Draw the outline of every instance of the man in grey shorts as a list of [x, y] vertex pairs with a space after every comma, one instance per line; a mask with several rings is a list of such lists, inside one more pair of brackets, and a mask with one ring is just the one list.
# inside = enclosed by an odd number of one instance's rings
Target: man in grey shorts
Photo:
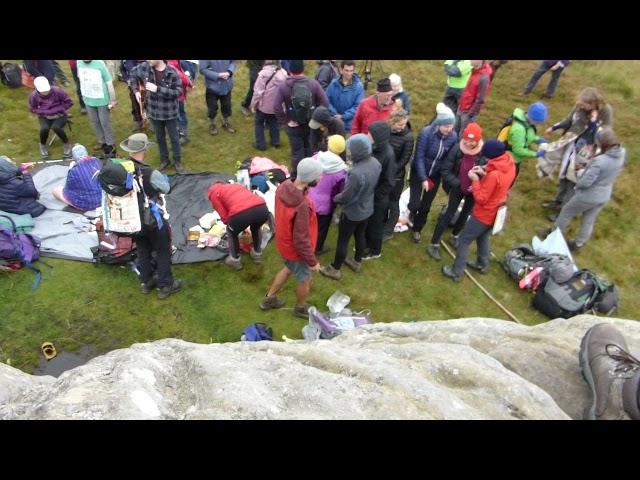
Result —
[[308, 307], [306, 300], [309, 294], [312, 272], [320, 271], [320, 265], [315, 256], [318, 226], [314, 203], [308, 193], [308, 188], [315, 186], [322, 176], [322, 164], [318, 159], [306, 158], [299, 162], [297, 169], [297, 176], [294, 180], [288, 179], [278, 187], [275, 198], [276, 246], [286, 265], [277, 274], [269, 290], [260, 303], [260, 308], [264, 310], [284, 307], [285, 302], [275, 296], [293, 273], [297, 281], [296, 296], [297, 303], [293, 311], [294, 316], [302, 318], [308, 318]]

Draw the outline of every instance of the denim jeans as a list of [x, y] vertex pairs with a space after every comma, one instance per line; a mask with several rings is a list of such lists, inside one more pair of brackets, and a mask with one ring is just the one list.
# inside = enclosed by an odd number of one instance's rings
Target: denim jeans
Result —
[[169, 154], [166, 139], [165, 129], [168, 132], [172, 146], [174, 162], [177, 166], [181, 164], [181, 148], [179, 140], [178, 123], [177, 119], [165, 120], [157, 120], [151, 119], [158, 144], [160, 155], [160, 159], [161, 163], [169, 163]]
[[294, 127], [286, 126], [286, 131], [289, 138], [291, 149], [291, 166], [292, 173], [297, 171], [297, 164], [304, 158], [312, 156], [310, 140], [310, 128], [307, 124], [302, 126]]
[[185, 60], [180, 60], [180, 65], [184, 72], [189, 72], [189, 75], [192, 83], [194, 85], [198, 70], [198, 66], [192, 62]]
[[[548, 70], [550, 69], [546, 67], [544, 62], [542, 62], [537, 69], [533, 74], [527, 85], [525, 86], [524, 93], [527, 94], [531, 92], [539, 80]], [[559, 68], [551, 72], [551, 79], [547, 88], [546, 96], [549, 98], [553, 97], [560, 77], [564, 68]]]
[[267, 126], [269, 130], [271, 145], [276, 146], [280, 144], [280, 132], [278, 123], [275, 114], [266, 114], [257, 109], [255, 115], [255, 131], [256, 147], [260, 149], [266, 149], [265, 130], [265, 126]]
[[178, 120], [178, 124], [181, 131], [186, 131], [188, 128], [188, 119], [185, 108], [185, 101], [179, 102]]
[[476, 239], [477, 245], [477, 263], [482, 267], [486, 267], [489, 265], [490, 245], [490, 236], [493, 225], [486, 225], [480, 222], [472, 215], [467, 222], [459, 238], [455, 262], [454, 261], [453, 271], [456, 276], [462, 276], [469, 254], [469, 250], [472, 242]]

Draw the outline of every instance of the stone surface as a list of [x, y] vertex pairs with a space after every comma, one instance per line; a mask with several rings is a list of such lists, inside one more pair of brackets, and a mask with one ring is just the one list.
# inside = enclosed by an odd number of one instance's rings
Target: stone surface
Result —
[[581, 338], [590, 326], [605, 321], [613, 323], [624, 333], [632, 352], [640, 353], [640, 323], [632, 320], [603, 319], [586, 315], [530, 327], [499, 320], [479, 318], [408, 323], [379, 323], [356, 329], [330, 341], [235, 343], [203, 345], [168, 339], [110, 352], [57, 377], [31, 376], [6, 365], [0, 365], [0, 418], [7, 419], [558, 419], [581, 418], [590, 394], [580, 372], [577, 356]]

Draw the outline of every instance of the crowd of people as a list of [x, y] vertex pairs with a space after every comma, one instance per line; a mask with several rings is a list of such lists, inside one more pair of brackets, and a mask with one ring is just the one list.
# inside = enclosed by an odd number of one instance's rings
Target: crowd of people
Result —
[[[445, 60], [446, 89], [430, 123], [414, 131], [410, 121], [411, 109], [410, 96], [397, 72], [377, 81], [375, 93], [367, 97], [354, 60], [319, 60], [315, 79], [305, 75], [304, 60], [248, 60], [249, 86], [240, 106], [244, 117], [254, 116], [255, 150], [267, 151], [266, 129], [271, 148], [281, 148], [281, 128], [289, 139], [291, 176], [278, 185], [275, 195], [275, 245], [284, 262], [258, 306], [264, 310], [282, 308], [286, 303], [276, 295], [292, 275], [297, 282], [294, 316], [308, 318], [308, 299], [313, 272], [338, 282], [343, 277], [342, 266], [361, 274], [364, 261], [382, 257], [383, 243], [393, 237], [400, 214], [399, 200], [408, 182], [410, 239], [419, 244], [440, 184], [448, 195], [448, 206], [438, 218], [425, 254], [439, 262], [441, 240], [449, 224], [453, 226], [448, 242], [457, 250], [454, 263], [441, 267], [442, 275], [458, 283], [467, 267], [486, 275], [489, 268], [490, 239], [500, 209], [508, 203], [509, 192], [516, 184], [522, 163], [536, 161], [538, 172], [547, 176], [559, 167], [558, 194], [542, 206], [559, 211], [550, 218], [563, 232], [577, 215], [582, 217], [577, 239], [567, 241], [574, 253], [584, 246], [592, 235], [597, 216], [611, 198], [614, 183], [624, 166], [626, 152], [613, 130], [613, 109], [595, 87], [581, 91], [569, 116], [544, 131], [548, 135], [561, 129], [564, 135], [554, 143], [538, 134], [536, 126], [546, 122], [550, 111], [540, 100], [513, 110], [498, 138], [486, 135], [479, 116], [489, 97], [496, 70], [507, 61]], [[220, 108], [222, 129], [232, 135], [232, 95], [237, 67], [236, 60], [122, 60], [117, 74], [107, 60], [70, 60], [69, 64], [82, 113], [88, 115], [102, 159], [90, 154], [86, 146], [72, 144], [65, 129], [73, 101], [63, 87], [71, 85], [56, 60], [32, 60], [24, 64], [36, 80], [27, 104], [40, 123], [40, 157], [47, 160], [50, 129], [63, 141], [63, 158], [72, 160], [65, 185], [52, 191], [55, 198], [80, 211], [95, 209], [101, 204], [101, 188], [98, 178], [105, 161], [118, 155], [110, 115], [117, 103], [114, 78], [127, 82], [134, 133], [119, 144], [139, 174], [146, 207], [156, 219], [136, 234], [138, 270], [144, 295], [156, 289], [161, 300], [181, 290], [182, 282], [171, 275], [171, 229], [153, 209], [159, 197], [170, 189], [166, 176], [159, 173], [174, 166], [177, 173], [185, 172], [180, 149], [189, 141], [186, 99], [199, 73], [203, 77], [210, 135], [219, 135], [216, 119]], [[204, 192], [226, 226], [228, 238], [227, 265], [234, 270], [242, 269], [238, 236], [248, 228], [252, 237], [251, 260], [262, 264], [261, 227], [271, 216], [264, 200], [239, 184], [217, 182]], [[629, 363], [633, 372], [640, 365], [626, 351], [626, 345], [615, 330], [604, 328], [589, 331], [580, 357], [595, 392], [597, 382], [616, 382], [596, 369]], [[0, 156], [0, 210], [16, 214], [42, 215], [44, 209], [28, 169]], [[552, 98], [569, 60], [544, 60], [521, 92], [528, 96], [540, 78], [549, 70], [552, 77], [544, 97]], [[149, 148], [156, 145], [141, 131], [150, 121], [160, 153], [159, 172], [144, 162]], [[318, 258], [328, 253], [327, 234], [338, 212], [334, 259], [322, 267]], [[625, 409], [638, 417], [638, 406], [629, 399], [639, 390], [637, 374], [625, 386]], [[606, 407], [594, 404], [591, 418], [607, 416]], [[478, 243], [476, 261], [468, 261], [472, 242]], [[348, 254], [351, 237], [355, 240], [354, 255]], [[624, 353], [610, 353], [612, 344]], [[166, 136], [172, 145], [170, 157]]]

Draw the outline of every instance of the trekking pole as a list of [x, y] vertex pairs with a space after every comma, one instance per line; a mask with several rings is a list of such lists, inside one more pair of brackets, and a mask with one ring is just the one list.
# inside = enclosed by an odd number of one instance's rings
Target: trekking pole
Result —
[[142, 122], [142, 128], [145, 134], [147, 132], [148, 128], [148, 120], [144, 108], [144, 104], [146, 93], [143, 81], [139, 81], [140, 99], [139, 105]]
[[[502, 310], [507, 316], [518, 324], [522, 324], [522, 322], [513, 314], [508, 310], [496, 299], [476, 280], [466, 268], [465, 268], [464, 272], [480, 290]], [[456, 258], [453, 252], [450, 248], [445, 242], [441, 242], [441, 243], [452, 258]]]

